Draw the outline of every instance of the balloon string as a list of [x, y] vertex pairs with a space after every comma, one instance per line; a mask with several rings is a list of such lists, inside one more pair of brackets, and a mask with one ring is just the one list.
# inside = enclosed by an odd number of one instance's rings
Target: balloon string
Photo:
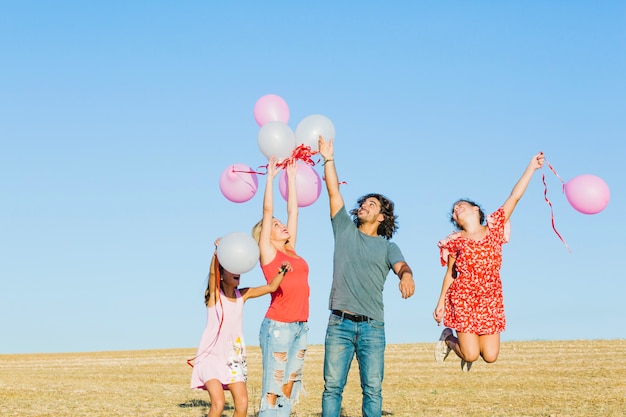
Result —
[[[290, 162], [294, 160], [300, 160], [312, 166], [316, 165], [320, 160], [316, 162], [312, 160], [311, 156], [316, 154], [320, 151], [312, 151], [310, 146], [305, 145], [301, 144], [293, 150], [291, 156], [276, 164], [276, 167], [280, 168], [285, 169]], [[236, 170], [232, 166], [232, 172], [236, 172], [252, 174], [265, 175], [267, 174], [268, 164], [258, 166], [257, 171], [243, 170]], [[266, 170], [263, 172], [258, 170], [259, 169], [263, 168]]]
[[[554, 213], [552, 204], [547, 196], [547, 184], [545, 178], [545, 174], [542, 169], [542, 181], [544, 185], [544, 198], [547, 204], [549, 205], [551, 213], [551, 221], [553, 230], [563, 243], [569, 252], [572, 253], [571, 249], [569, 247], [564, 239], [561, 235], [557, 230], [555, 224]], [[562, 187], [564, 192], [565, 184], [563, 180], [554, 169], [550, 163], [547, 160], [545, 161], [549, 168], [554, 174], [562, 183]]]
[[[187, 359], [187, 364], [193, 368], [195, 360], [202, 355], [211, 353], [221, 333], [222, 326], [224, 321], [224, 311], [222, 298], [220, 293], [219, 301], [220, 305], [220, 310], [215, 305], [215, 313], [216, 317], [219, 322], [219, 326], [216, 334], [214, 338], [201, 353], [199, 353], [195, 356], [193, 358]], [[221, 276], [219, 268], [219, 261], [216, 253], [216, 262], [214, 270], [216, 275], [216, 288], [212, 289], [217, 292], [217, 287], [219, 287], [221, 292], [221, 284], [217, 284], [221, 281]], [[210, 282], [210, 275], [209, 280]]]
[[[345, 181], [339, 181], [338, 184], [341, 185], [345, 185], [348, 183]], [[325, 181], [325, 177], [322, 176], [322, 181]]]
[[[290, 162], [294, 160], [300, 160], [312, 166], [313, 166], [320, 162], [320, 158], [315, 162], [311, 157], [320, 151], [313, 151], [310, 146], [302, 144], [293, 149], [291, 157], [286, 158], [275, 166], [280, 168], [285, 169]], [[236, 170], [232, 166], [232, 172], [239, 172], [253, 174], [266, 175], [269, 164], [257, 166], [257, 170], [263, 168], [264, 168], [266, 172], [243, 170]], [[344, 181], [340, 181], [338, 185], [344, 185], [348, 183]], [[321, 179], [325, 181], [325, 177]]]
[[233, 165], [231, 168], [232, 171], [230, 172], [239, 173], [246, 173], [251, 174], [266, 175], [267, 173], [267, 169], [268, 165], [262, 165], [257, 167], [257, 169], [261, 168], [265, 168], [265, 172], [258, 171], [242, 170], [236, 170]]

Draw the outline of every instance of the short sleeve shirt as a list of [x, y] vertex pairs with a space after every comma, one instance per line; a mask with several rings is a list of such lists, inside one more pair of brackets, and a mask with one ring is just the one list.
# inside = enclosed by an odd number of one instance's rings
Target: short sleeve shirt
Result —
[[363, 233], [358, 229], [344, 206], [337, 213], [331, 220], [334, 234], [335, 243], [332, 287], [329, 300], [329, 308], [347, 311], [357, 314], [364, 315], [379, 321], [384, 321], [383, 290], [387, 275], [394, 265], [399, 262], [404, 262], [403, 254], [397, 245], [381, 236], [370, 236]]

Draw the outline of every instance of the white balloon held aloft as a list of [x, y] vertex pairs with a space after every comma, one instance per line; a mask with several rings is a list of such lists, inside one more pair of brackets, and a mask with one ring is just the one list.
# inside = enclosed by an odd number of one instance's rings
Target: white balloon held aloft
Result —
[[268, 160], [273, 155], [279, 163], [284, 159], [290, 157], [296, 145], [295, 135], [290, 127], [285, 123], [278, 121], [271, 121], [266, 123], [259, 129], [258, 136], [258, 145], [261, 151]]
[[258, 245], [254, 238], [250, 235], [243, 232], [232, 232], [221, 238], [217, 250], [217, 259], [224, 269], [234, 274], [242, 274], [252, 270], [258, 261], [260, 253]]
[[319, 114], [315, 114], [306, 117], [299, 123], [295, 130], [296, 144], [303, 144], [310, 147], [313, 150], [319, 150], [318, 145], [319, 136], [321, 136], [327, 141], [335, 138], [335, 128], [332, 122], [325, 116]]

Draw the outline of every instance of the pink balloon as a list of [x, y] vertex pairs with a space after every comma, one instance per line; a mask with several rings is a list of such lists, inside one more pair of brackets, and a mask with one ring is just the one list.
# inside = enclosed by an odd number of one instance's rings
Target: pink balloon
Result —
[[[313, 167], [301, 161], [297, 161], [296, 189], [297, 195], [298, 207], [305, 207], [311, 205], [319, 198], [321, 191], [321, 179]], [[287, 179], [287, 175], [284, 169], [279, 178], [279, 189], [283, 198], [287, 201], [289, 196]]]
[[222, 194], [229, 200], [233, 202], [240, 203], [250, 200], [256, 194], [258, 187], [258, 181], [257, 174], [248, 166], [244, 164], [233, 164], [224, 169], [220, 177], [219, 184]]
[[258, 99], [254, 107], [254, 117], [258, 125], [261, 126], [270, 121], [281, 121], [279, 122], [287, 123], [289, 119], [290, 113], [288, 106], [284, 99], [279, 96], [272, 94], [268, 94]]
[[603, 210], [608, 204], [610, 197], [610, 190], [606, 183], [599, 177], [589, 174], [585, 174], [576, 177], [567, 182], [564, 187], [565, 193], [567, 199], [574, 209], [584, 214], [595, 214]]

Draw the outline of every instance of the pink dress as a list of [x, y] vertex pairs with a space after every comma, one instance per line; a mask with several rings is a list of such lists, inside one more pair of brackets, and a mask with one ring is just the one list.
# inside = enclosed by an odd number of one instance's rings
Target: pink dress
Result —
[[243, 309], [244, 301], [238, 289], [236, 292], [236, 301], [230, 301], [220, 290], [221, 296], [215, 306], [207, 308], [207, 324], [203, 333], [194, 361], [190, 387], [194, 389], [206, 389], [205, 383], [213, 378], [219, 380], [226, 390], [228, 384], [236, 382], [246, 382], [247, 372], [246, 352], [242, 329]]
[[502, 282], [500, 276], [500, 270], [502, 262], [502, 245], [508, 241], [509, 233], [509, 224], [504, 222], [504, 209], [500, 208], [487, 218], [488, 233], [484, 238], [478, 241], [461, 237], [461, 233], [455, 233], [438, 242], [442, 265], [447, 265], [448, 255], [456, 258], [455, 265], [458, 274], [448, 289], [445, 295], [445, 306], [444, 325], [460, 332], [482, 335], [500, 333], [505, 330], [506, 323], [503, 302]]

